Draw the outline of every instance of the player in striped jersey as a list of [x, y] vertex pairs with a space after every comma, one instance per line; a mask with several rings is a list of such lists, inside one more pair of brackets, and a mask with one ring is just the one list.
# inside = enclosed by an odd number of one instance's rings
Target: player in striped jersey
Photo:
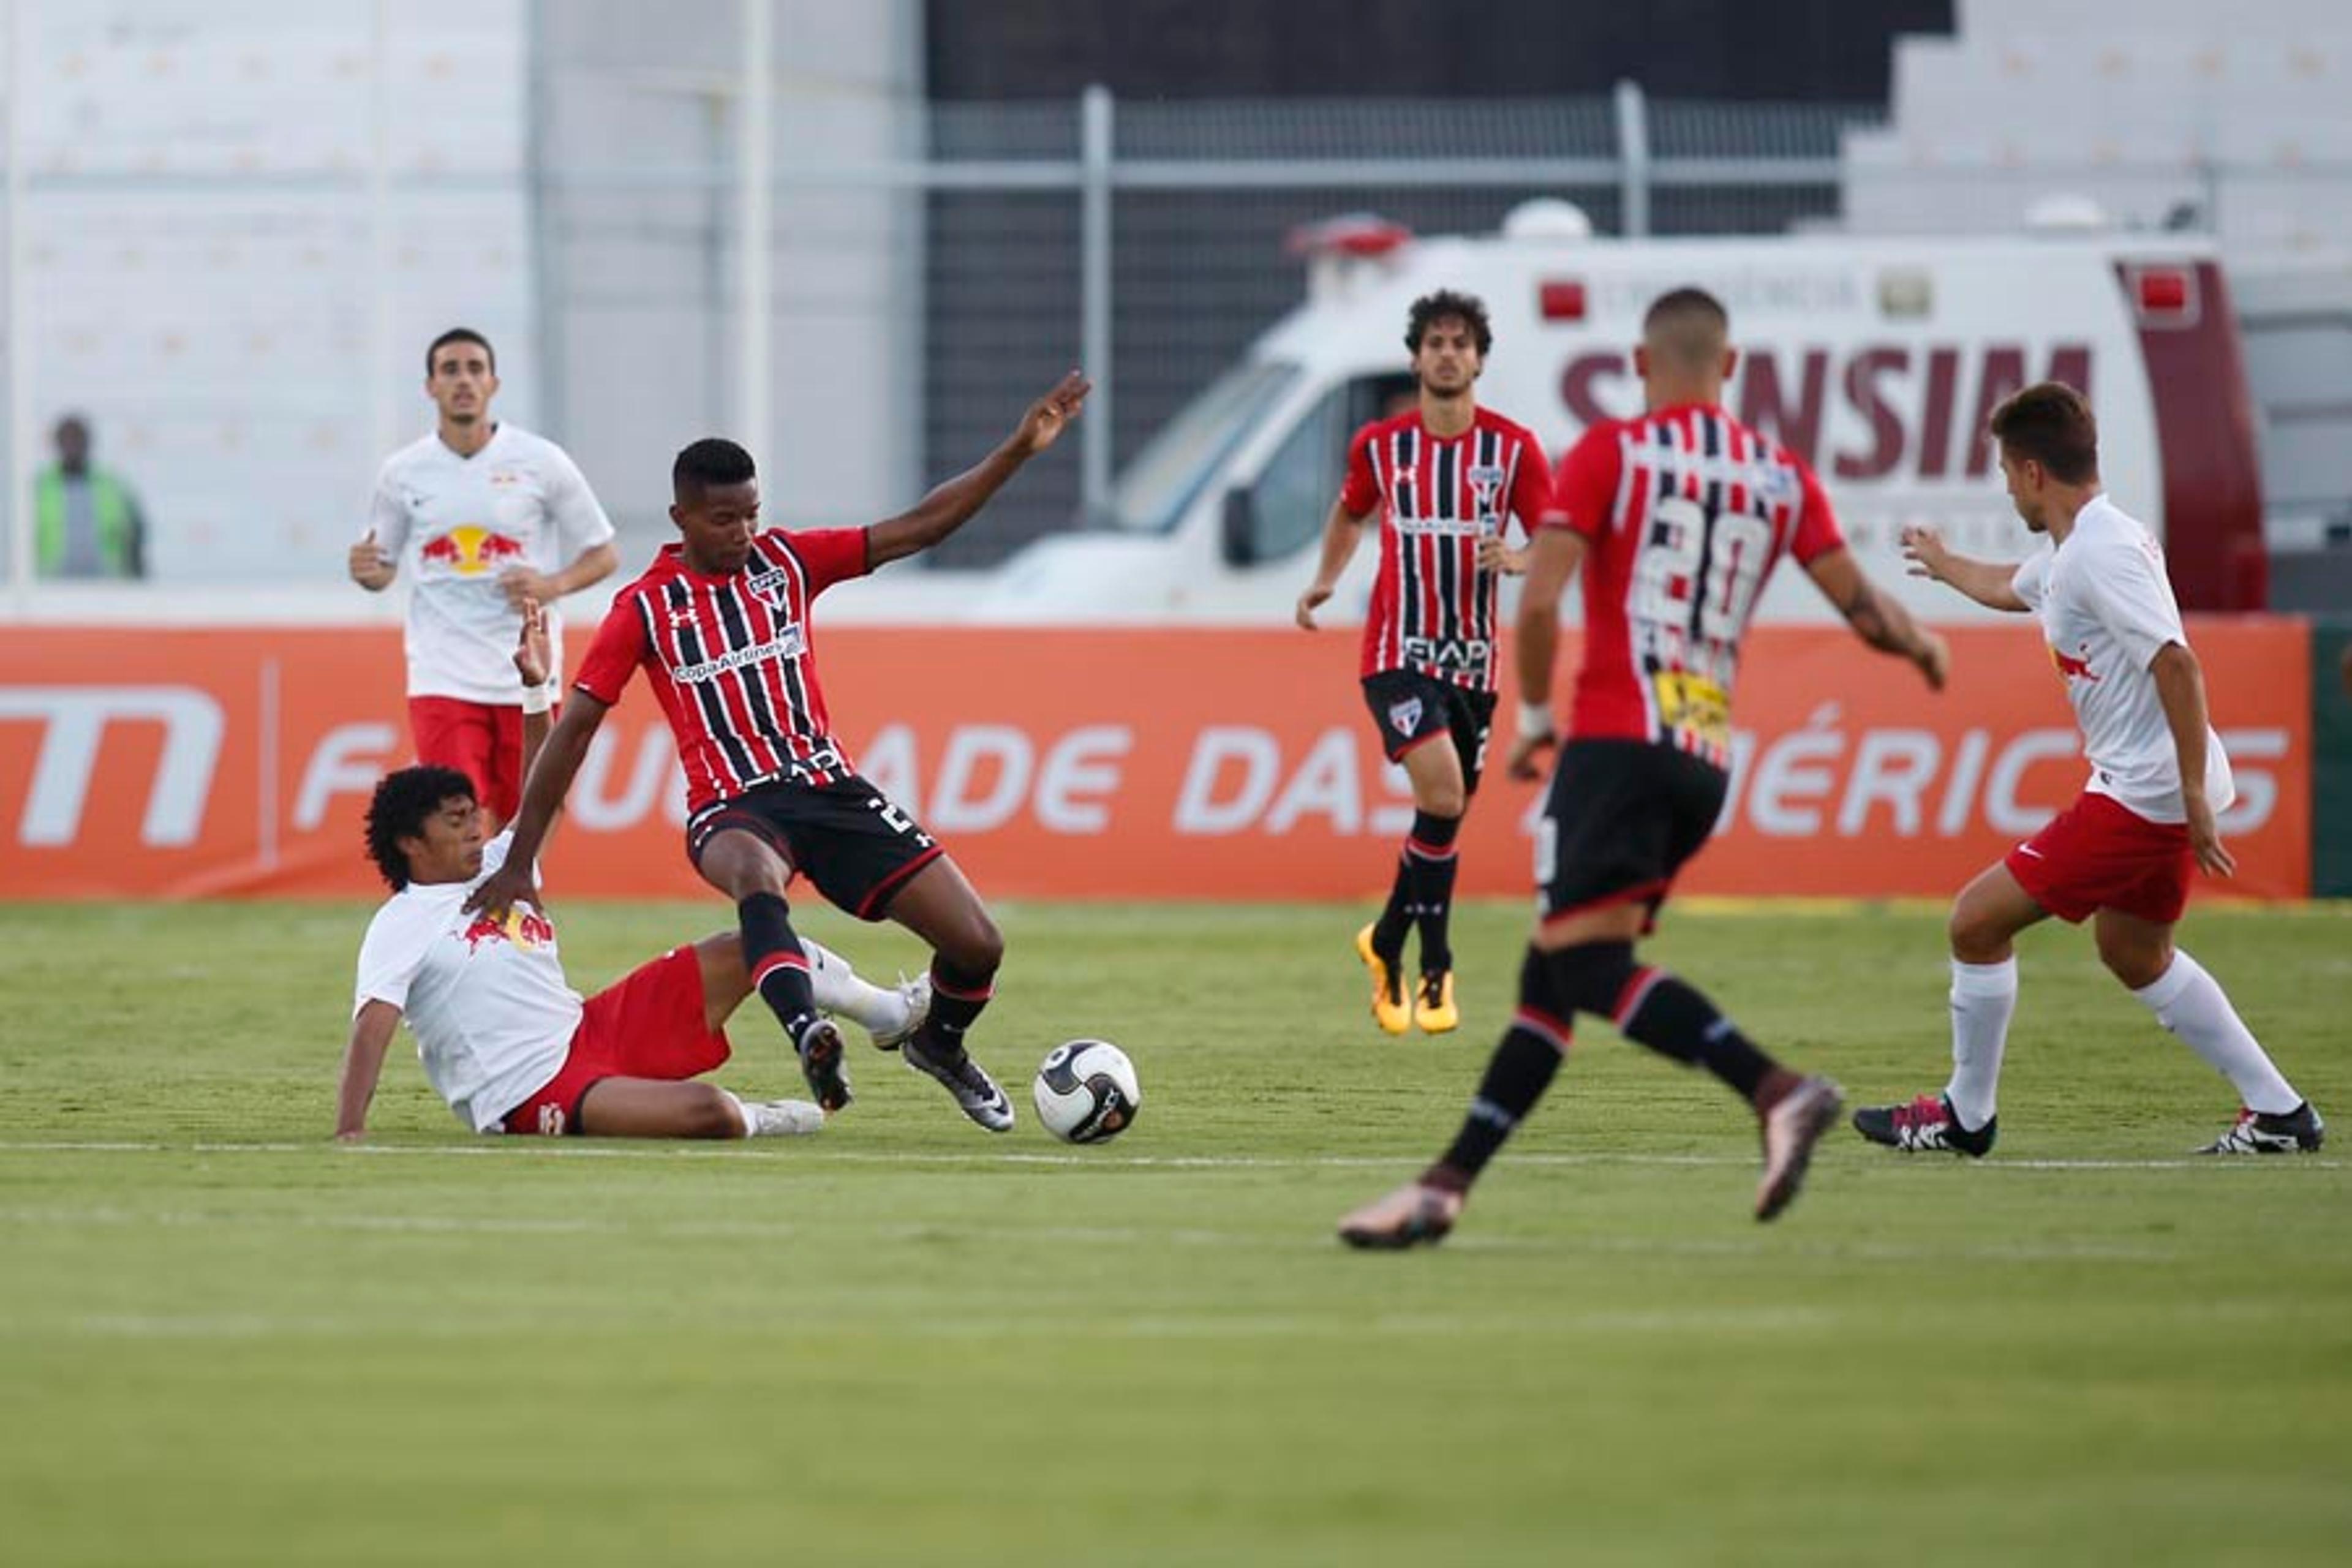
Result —
[[[1353, 437], [1345, 483], [1328, 520], [1317, 574], [1297, 603], [1297, 622], [1310, 632], [1373, 515], [1380, 515], [1380, 565], [1363, 636], [1361, 688], [1389, 759], [1405, 767], [1416, 808], [1382, 914], [1356, 936], [1357, 953], [1372, 974], [1372, 1014], [1383, 1031], [1444, 1033], [1458, 1026], [1448, 928], [1459, 828], [1480, 779], [1496, 699], [1496, 600], [1499, 576], [1524, 571], [1526, 554], [1505, 541], [1509, 519], [1517, 519], [1522, 539], [1531, 538], [1548, 506], [1549, 479], [1541, 447], [1528, 430], [1475, 404], [1475, 387], [1493, 339], [1485, 306], [1476, 298], [1442, 289], [1412, 302], [1405, 339], [1418, 391], [1416, 406], [1366, 426]], [[1405, 936], [1418, 928], [1421, 975], [1409, 1002], [1402, 979]]]
[[701, 876], [735, 902], [751, 979], [793, 1043], [816, 1101], [831, 1113], [851, 1101], [840, 1031], [819, 1014], [784, 894], [791, 878], [803, 874], [834, 904], [865, 920], [895, 919], [932, 947], [930, 1010], [901, 1048], [908, 1064], [942, 1083], [971, 1120], [994, 1132], [1013, 1126], [1012, 1104], [965, 1049], [964, 1035], [988, 1002], [1003, 948], [1002, 935], [961, 869], [915, 821], [857, 773], [833, 732], [815, 665], [810, 610], [824, 588], [935, 545], [965, 523], [1029, 459], [1050, 447], [1081, 408], [1091, 384], [1075, 371], [1027, 409], [1013, 433], [978, 465], [933, 489], [908, 511], [866, 527], [761, 532], [758, 479], [750, 455], [730, 440], [702, 439], [683, 449], [674, 465], [672, 517], [682, 537], [616, 599], [574, 681], [572, 697], [528, 778], [509, 860], [470, 896], [467, 907], [500, 910], [532, 893], [528, 868], [605, 713], [643, 668], [678, 742], [688, 781], [688, 851]]
[[[739, 937], [730, 931], [671, 950], [584, 1000], [568, 983], [551, 916], [523, 901], [503, 921], [462, 912], [465, 892], [504, 859], [509, 836], [489, 837], [471, 777], [447, 766], [420, 763], [379, 780], [366, 816], [368, 852], [394, 893], [371, 921], [359, 956], [352, 1026], [338, 1098], [337, 1138], [358, 1141], [395, 1030], [408, 1024], [427, 1079], [470, 1130], [485, 1132], [710, 1138], [793, 1135], [821, 1131], [824, 1119], [819, 1107], [797, 1100], [748, 1101], [698, 1079], [730, 1057], [723, 1025], [752, 988]], [[903, 1042], [927, 1004], [920, 981], [887, 992], [863, 982], [842, 957], [811, 942], [804, 944], [820, 1005], [862, 1022], [878, 1044]], [[520, 679], [521, 741], [508, 773], [520, 779], [546, 737], [554, 691], [551, 629], [535, 599], [524, 599], [512, 667]]]
[[1665, 293], [1648, 310], [1636, 356], [1648, 410], [1638, 419], [1596, 423], [1563, 459], [1554, 491], [1555, 518], [1536, 539], [1514, 648], [1522, 699], [1509, 771], [1533, 779], [1535, 757], [1555, 742], [1549, 700], [1559, 598], [1581, 564], [1587, 630], [1569, 742], [1557, 756], [1538, 839], [1540, 915], [1522, 966], [1518, 1012], [1491, 1060], [1454, 1145], [1418, 1179], [1343, 1218], [1340, 1235], [1354, 1246], [1395, 1247], [1438, 1240], [1452, 1227], [1477, 1175], [1544, 1092], [1569, 1047], [1576, 1013], [1609, 1018], [1626, 1037], [1714, 1075], [1755, 1108], [1765, 1146], [1755, 1217], [1771, 1220], [1796, 1196], [1812, 1150], [1840, 1110], [1841, 1091], [1826, 1079], [1800, 1077], [1762, 1052], [1692, 985], [1633, 958], [1680, 867], [1706, 843], [1727, 799], [1730, 700], [1742, 637], [1759, 593], [1780, 555], [1791, 552], [1868, 646], [1910, 660], [1933, 689], [1941, 689], [1949, 662], [1944, 643], [1871, 584], [1848, 552], [1818, 481], [1801, 460], [1724, 412], [1720, 394], [1736, 361], [1722, 305], [1698, 289]]

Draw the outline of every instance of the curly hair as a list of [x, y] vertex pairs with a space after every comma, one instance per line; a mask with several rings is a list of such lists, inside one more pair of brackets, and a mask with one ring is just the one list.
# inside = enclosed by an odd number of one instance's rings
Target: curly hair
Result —
[[410, 866], [399, 840], [423, 837], [425, 822], [453, 798], [473, 803], [478, 798], [472, 780], [461, 771], [436, 765], [417, 765], [395, 771], [380, 781], [373, 793], [364, 824], [368, 854], [394, 891], [404, 889], [411, 881]]
[[1480, 298], [1449, 289], [1440, 289], [1415, 300], [1409, 309], [1408, 328], [1403, 341], [1408, 350], [1417, 354], [1429, 327], [1445, 318], [1457, 318], [1470, 329], [1481, 358], [1491, 351], [1493, 337], [1486, 309]]

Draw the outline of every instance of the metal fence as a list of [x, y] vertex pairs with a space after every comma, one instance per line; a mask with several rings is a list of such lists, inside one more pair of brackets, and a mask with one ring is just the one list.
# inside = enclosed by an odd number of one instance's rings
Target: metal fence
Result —
[[[1171, 414], [1303, 296], [1304, 273], [1284, 241], [1298, 225], [1366, 207], [1424, 233], [1491, 233], [1512, 205], [1537, 195], [1573, 199], [1604, 233], [1769, 233], [1837, 212], [1838, 136], [1871, 111], [1830, 106], [1715, 105], [1649, 100], [1630, 83], [1612, 97], [1494, 102], [1279, 100], [1119, 103], [1099, 89], [1075, 102], [935, 106], [877, 139], [914, 143], [919, 157], [862, 161], [851, 174], [794, 153], [777, 159], [778, 245], [859, 247], [877, 191], [906, 193], [906, 209], [880, 221], [882, 244], [916, 247], [915, 265], [885, 253], [863, 268], [904, 278], [914, 327], [878, 340], [911, 371], [843, 440], [894, 439], [893, 422], [916, 410], [914, 469], [874, 505], [898, 504], [984, 453], [1032, 394], [1080, 363], [1097, 377], [1097, 406], [1080, 426], [1081, 461], [1046, 465], [992, 506], [988, 521], [934, 553], [937, 565], [981, 565], [1073, 519]], [[541, 238], [560, 289], [618, 242], [677, 251], [668, 270], [702, 308], [679, 331], [700, 353], [700, 384], [677, 390], [719, 425], [732, 415], [724, 367], [738, 229], [724, 191], [731, 163], [705, 171], [702, 195], [640, 198], [641, 178], [609, 169], [553, 167]], [[575, 369], [594, 346], [563, 340], [611, 325], [556, 303], [550, 352]], [[799, 310], [825, 289], [780, 258], [776, 287]], [[658, 494], [623, 490], [625, 524], [659, 529]], [[788, 483], [778, 515], [806, 521], [827, 515], [820, 500]], [[822, 415], [787, 407], [789, 376], [778, 385], [782, 419]], [[564, 395], [575, 420], [591, 392], [575, 385]], [[793, 434], [771, 427], [768, 439], [790, 452]]]

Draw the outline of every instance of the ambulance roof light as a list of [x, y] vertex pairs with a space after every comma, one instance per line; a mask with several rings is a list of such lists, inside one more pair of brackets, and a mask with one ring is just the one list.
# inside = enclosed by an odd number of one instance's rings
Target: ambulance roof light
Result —
[[1286, 237], [1286, 253], [1312, 260], [1328, 258], [1369, 258], [1384, 256], [1411, 242], [1414, 237], [1411, 228], [1371, 212], [1354, 212], [1293, 227]]
[[1574, 203], [1554, 197], [1538, 197], [1517, 204], [1505, 216], [1500, 232], [1509, 239], [1576, 241], [1591, 239], [1593, 230], [1589, 216]]

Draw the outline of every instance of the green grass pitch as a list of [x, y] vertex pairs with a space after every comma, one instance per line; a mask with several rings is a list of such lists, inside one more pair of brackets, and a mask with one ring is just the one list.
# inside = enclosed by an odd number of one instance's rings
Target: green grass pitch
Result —
[[[858, 1104], [814, 1141], [720, 1147], [473, 1139], [430, 1096], [403, 1037], [362, 1151], [327, 1141], [362, 908], [310, 905], [0, 907], [0, 1559], [11, 1564], [814, 1563], [2263, 1563], [2352, 1561], [2352, 909], [2199, 910], [2184, 934], [2300, 1086], [2339, 1122], [2319, 1156], [2224, 1163], [2185, 1157], [2230, 1120], [2232, 1093], [2097, 969], [2084, 932], [2049, 926], [2028, 936], [1998, 1152], [1986, 1163], [1902, 1159], [1836, 1132], [1780, 1224], [1752, 1223], [1754, 1124], [1717, 1087], [1587, 1026], [1574, 1058], [1438, 1251], [1360, 1257], [1333, 1241], [1335, 1216], [1418, 1168], [1448, 1138], [1506, 1014], [1526, 916], [1518, 903], [1469, 907], [1457, 921], [1465, 1028], [1445, 1040], [1381, 1037], [1365, 1014], [1349, 907], [1006, 906], [1010, 958], [976, 1050], [1015, 1094], [1023, 1126], [993, 1140], [892, 1058], [857, 1056]], [[1939, 910], [1677, 909], [1651, 953], [1702, 984], [1769, 1047], [1874, 1101], [1937, 1087], [1948, 1059]], [[1064, 1150], [1035, 1127], [1026, 1079], [1055, 1041], [1099, 1033], [1132, 1052], [1147, 1092], [1136, 1128], [1100, 1150]], [[558, 906], [572, 977], [585, 987], [721, 922], [718, 905]], [[754, 1010], [721, 1082], [772, 1094], [797, 1090], [778, 1031]], [[809, 927], [881, 979], [918, 961], [911, 938], [820, 914]]]

